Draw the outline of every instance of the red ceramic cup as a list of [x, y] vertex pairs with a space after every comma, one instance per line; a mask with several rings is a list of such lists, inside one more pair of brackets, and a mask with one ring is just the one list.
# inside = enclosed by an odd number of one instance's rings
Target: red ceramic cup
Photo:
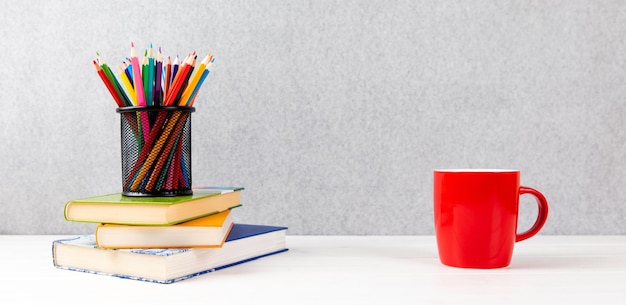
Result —
[[[434, 170], [434, 215], [436, 236], [440, 260], [445, 265], [466, 268], [502, 268], [510, 264], [515, 243], [529, 238], [538, 233], [545, 223], [548, 213], [548, 205], [544, 196], [537, 190], [519, 185], [520, 177], [520, 170], [459, 170]], [[533, 227], [518, 235], [517, 230], [519, 197], [524, 194], [529, 194], [535, 197], [538, 205], [538, 215]]]

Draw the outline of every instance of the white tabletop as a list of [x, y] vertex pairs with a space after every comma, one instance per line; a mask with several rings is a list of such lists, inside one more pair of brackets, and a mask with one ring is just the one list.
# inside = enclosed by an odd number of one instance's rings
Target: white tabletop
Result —
[[172, 284], [157, 284], [57, 269], [53, 267], [51, 247], [53, 240], [68, 236], [20, 236], [0, 235], [0, 304], [42, 304], [46, 302], [72, 304], [128, 304], [135, 302], [162, 304], [177, 302], [183, 304], [507, 304], [626, 304], [626, 236], [537, 236], [516, 244], [512, 264], [507, 268], [491, 270], [461, 269], [444, 266], [438, 260], [435, 239], [431, 236], [287, 236], [288, 252], [272, 256]]

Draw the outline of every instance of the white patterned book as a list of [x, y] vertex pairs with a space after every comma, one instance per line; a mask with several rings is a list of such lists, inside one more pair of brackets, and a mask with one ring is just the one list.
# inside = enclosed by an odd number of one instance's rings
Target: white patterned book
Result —
[[263, 257], [287, 251], [286, 242], [286, 227], [240, 224], [235, 224], [222, 248], [178, 248], [144, 249], [101, 249], [96, 246], [94, 235], [88, 235], [54, 241], [52, 247], [54, 267], [62, 269], [104, 275], [143, 281], [168, 284], [240, 264]]

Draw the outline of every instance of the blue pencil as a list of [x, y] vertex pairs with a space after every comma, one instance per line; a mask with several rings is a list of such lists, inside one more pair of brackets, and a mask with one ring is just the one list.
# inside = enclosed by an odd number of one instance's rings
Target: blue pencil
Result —
[[132, 67], [130, 59], [127, 58], [127, 60], [123, 62], [123, 63], [125, 67], [124, 72], [127, 76], [130, 82], [132, 87], [134, 88], [134, 84], [132, 71]]
[[204, 71], [196, 86], [192, 92], [188, 100], [186, 101], [185, 106], [192, 107], [197, 94], [204, 81], [208, 76], [210, 72], [210, 68], [212, 67], [212, 63], [213, 63], [215, 59], [212, 59], [210, 63], [207, 66]]
[[173, 84], [175, 77], [178, 71], [179, 65], [179, 59], [178, 55], [177, 55], [172, 66], [171, 76], [170, 80], [170, 84]]

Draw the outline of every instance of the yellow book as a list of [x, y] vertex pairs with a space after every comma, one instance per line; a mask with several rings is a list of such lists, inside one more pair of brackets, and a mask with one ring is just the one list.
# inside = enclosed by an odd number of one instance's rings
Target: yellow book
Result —
[[233, 226], [233, 221], [230, 213], [230, 209], [222, 212], [193, 220], [170, 226], [140, 226], [109, 224], [101, 224], [97, 226], [95, 234], [96, 244], [99, 248], [119, 249], [126, 248], [182, 248], [205, 247], [221, 247]]

